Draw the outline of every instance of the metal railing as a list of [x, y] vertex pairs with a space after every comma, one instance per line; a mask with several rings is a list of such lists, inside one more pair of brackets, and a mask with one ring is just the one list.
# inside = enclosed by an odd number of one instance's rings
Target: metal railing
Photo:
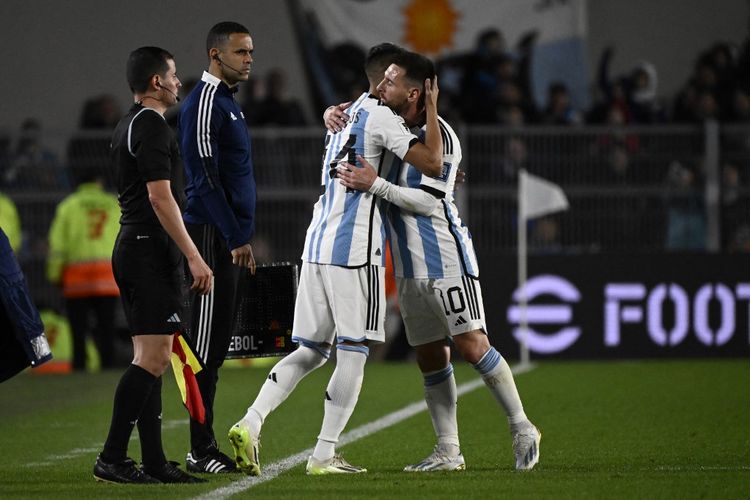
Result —
[[[456, 127], [464, 150], [461, 166], [467, 173], [467, 182], [456, 191], [464, 222], [471, 228], [480, 258], [516, 250], [517, 171], [521, 168], [561, 185], [571, 202], [569, 211], [533, 221], [529, 228], [530, 253], [676, 252], [750, 251], [750, 126], [699, 126], [597, 127], [532, 127], [515, 129], [491, 127]], [[77, 168], [99, 168], [113, 187], [114, 175], [108, 159], [109, 132], [53, 134], [48, 143], [62, 145], [47, 151], [42, 146], [24, 157], [13, 153], [18, 139], [9, 135], [0, 139], [0, 190], [15, 201], [24, 231], [24, 246], [19, 256], [33, 291], [43, 302], [59, 303], [56, 292], [44, 279], [47, 232], [57, 203], [72, 190]], [[314, 127], [301, 129], [252, 129], [254, 165], [258, 189], [256, 255], [260, 261], [298, 260], [314, 203], [318, 196], [324, 130]]]

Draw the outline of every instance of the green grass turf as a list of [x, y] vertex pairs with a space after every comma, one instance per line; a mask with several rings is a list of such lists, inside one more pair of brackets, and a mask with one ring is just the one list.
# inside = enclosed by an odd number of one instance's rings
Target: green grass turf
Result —
[[[259, 498], [744, 498], [750, 497], [750, 361], [545, 362], [516, 380], [528, 414], [543, 432], [540, 464], [530, 473], [515, 473], [507, 426], [495, 401], [483, 387], [459, 398], [460, 436], [468, 470], [456, 473], [408, 474], [400, 471], [405, 464], [416, 462], [430, 452], [434, 440], [428, 414], [422, 413], [341, 449], [350, 462], [368, 467], [369, 473], [360, 476], [306, 477], [303, 464], [236, 496]], [[113, 394], [120, 372], [63, 376], [38, 376], [23, 374], [0, 385], [0, 498], [191, 498], [243, 479], [240, 475], [206, 476], [210, 482], [203, 485], [124, 486], [95, 483], [90, 470], [108, 429]], [[322, 394], [332, 368], [325, 366], [302, 381], [290, 399], [268, 418], [262, 434], [261, 464], [269, 464], [313, 446], [322, 419]], [[360, 401], [347, 429], [353, 429], [422, 398], [421, 379], [414, 364], [369, 364]], [[230, 425], [240, 417], [266, 377], [268, 368], [223, 369], [217, 399], [216, 432], [226, 452], [230, 449], [224, 436]], [[183, 462], [189, 439], [185, 414], [170, 372], [164, 382], [164, 444], [168, 457]], [[459, 385], [476, 377], [471, 367], [457, 362], [456, 374]], [[131, 442], [130, 455], [139, 458], [138, 440]]]

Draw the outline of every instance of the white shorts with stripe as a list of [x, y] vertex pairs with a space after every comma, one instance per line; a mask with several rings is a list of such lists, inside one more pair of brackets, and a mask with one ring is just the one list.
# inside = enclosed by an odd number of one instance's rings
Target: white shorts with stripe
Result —
[[337, 266], [303, 262], [295, 305], [294, 322], [292, 337], [294, 341], [304, 344], [308, 343], [319, 344], [324, 342], [333, 345], [334, 337], [340, 342], [344, 340], [383, 342], [385, 337], [384, 326], [386, 304], [384, 282], [384, 268], [375, 264], [353, 269]]
[[399, 304], [406, 331], [407, 339], [411, 347], [441, 340], [470, 331], [481, 330], [487, 333], [481, 288], [479, 280], [468, 276], [459, 276], [450, 278], [432, 279], [417, 279], [397, 278], [398, 296]]

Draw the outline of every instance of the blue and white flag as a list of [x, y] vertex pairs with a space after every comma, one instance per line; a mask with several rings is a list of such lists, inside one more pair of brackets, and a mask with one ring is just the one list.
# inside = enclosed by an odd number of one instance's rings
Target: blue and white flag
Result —
[[469, 51], [475, 47], [477, 35], [486, 29], [495, 28], [502, 32], [510, 48], [524, 35], [535, 30], [538, 35], [532, 59], [532, 76], [534, 97], [540, 105], [545, 105], [548, 84], [556, 81], [565, 82], [577, 107], [587, 107], [588, 83], [585, 43], [587, 32], [586, 0], [300, 0], [304, 9], [315, 13], [326, 45], [331, 46], [344, 42], [355, 42], [365, 49], [385, 41], [396, 43], [414, 51], [433, 57]]

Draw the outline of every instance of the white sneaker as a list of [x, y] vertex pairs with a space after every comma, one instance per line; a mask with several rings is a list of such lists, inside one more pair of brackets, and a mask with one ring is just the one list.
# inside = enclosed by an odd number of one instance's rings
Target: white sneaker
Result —
[[538, 463], [540, 454], [540, 447], [541, 433], [535, 426], [531, 425], [513, 434], [512, 444], [516, 462], [516, 470], [530, 470]]
[[252, 476], [259, 476], [261, 472], [259, 462], [259, 436], [254, 436], [249, 428], [241, 421], [233, 426], [228, 433], [228, 437], [233, 449], [236, 466], [245, 473]]
[[306, 468], [306, 473], [309, 475], [316, 475], [362, 473], [367, 472], [365, 468], [354, 466], [345, 461], [341, 455], [336, 454], [330, 460], [320, 461], [311, 456], [309, 457]]
[[410, 472], [452, 471], [456, 471], [465, 470], [465, 461], [462, 453], [455, 456], [450, 456], [446, 454], [436, 446], [433, 453], [419, 463], [406, 466], [403, 471]]

